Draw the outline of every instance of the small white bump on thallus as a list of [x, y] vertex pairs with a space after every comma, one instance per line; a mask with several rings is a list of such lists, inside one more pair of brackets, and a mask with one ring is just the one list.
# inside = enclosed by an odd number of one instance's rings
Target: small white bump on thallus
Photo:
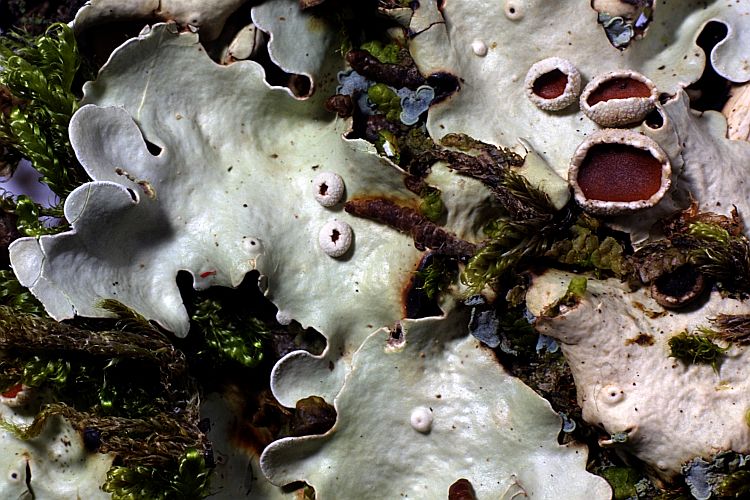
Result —
[[322, 172], [313, 179], [314, 195], [316, 200], [324, 207], [331, 207], [340, 202], [344, 194], [345, 187], [342, 177], [335, 173], [331, 172]]
[[483, 57], [487, 55], [488, 49], [487, 45], [481, 40], [474, 40], [471, 45], [472, 51], [476, 56]]
[[420, 406], [413, 409], [410, 416], [410, 424], [415, 430], [421, 433], [428, 433], [431, 431], [433, 420], [433, 413], [428, 407]]
[[322, 250], [328, 255], [335, 258], [343, 256], [348, 250], [352, 242], [352, 230], [348, 223], [340, 221], [334, 220], [326, 223], [321, 229], [319, 233], [319, 244]]
[[285, 311], [279, 310], [278, 310], [276, 314], [276, 321], [281, 325], [285, 326], [290, 325], [293, 319], [289, 313]]
[[618, 386], [614, 385], [606, 385], [601, 391], [603, 401], [608, 404], [615, 405], [624, 400], [624, 393]]
[[521, 20], [524, 16], [525, 6], [523, 0], [505, 0], [504, 10], [505, 16], [509, 19], [513, 21], [517, 21]]

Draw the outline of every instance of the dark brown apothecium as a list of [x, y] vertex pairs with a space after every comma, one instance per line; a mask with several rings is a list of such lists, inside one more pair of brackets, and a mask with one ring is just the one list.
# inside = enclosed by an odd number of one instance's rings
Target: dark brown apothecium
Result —
[[687, 305], [700, 296], [705, 287], [705, 280], [703, 274], [690, 264], [686, 264], [677, 268], [670, 272], [664, 274], [655, 280], [652, 284], [650, 290], [652, 298], [663, 307], [668, 308], [679, 308]]

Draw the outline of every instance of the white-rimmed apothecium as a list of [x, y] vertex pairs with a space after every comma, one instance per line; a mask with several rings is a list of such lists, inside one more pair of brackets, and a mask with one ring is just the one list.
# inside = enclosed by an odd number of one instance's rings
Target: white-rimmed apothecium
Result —
[[559, 111], [573, 104], [578, 98], [581, 86], [581, 77], [579, 71], [570, 61], [557, 57], [552, 57], [540, 61], [531, 66], [525, 78], [525, 91], [528, 98], [539, 108], [546, 111]]
[[568, 174], [568, 180], [573, 190], [576, 201], [586, 212], [603, 215], [612, 215], [636, 211], [654, 206], [662, 199], [670, 186], [671, 167], [668, 157], [655, 141], [639, 133], [630, 130], [606, 129], [592, 134], [578, 148], [572, 158]]
[[314, 194], [316, 201], [325, 207], [331, 207], [336, 205], [342, 200], [345, 189], [343, 178], [338, 174], [331, 172], [321, 172], [314, 178], [313, 183]]
[[642, 121], [655, 108], [658, 96], [657, 90], [653, 82], [638, 72], [626, 70], [605, 73], [598, 76], [586, 85], [580, 97], [580, 107], [584, 114], [597, 124], [603, 127], [621, 127]]
[[318, 239], [320, 247], [325, 253], [331, 257], [336, 258], [343, 256], [348, 250], [352, 242], [352, 230], [349, 224], [344, 221], [333, 220], [328, 222], [321, 228]]

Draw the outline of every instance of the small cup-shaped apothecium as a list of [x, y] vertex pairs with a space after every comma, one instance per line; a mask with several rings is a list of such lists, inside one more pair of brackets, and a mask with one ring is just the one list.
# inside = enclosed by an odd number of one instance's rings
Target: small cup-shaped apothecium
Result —
[[591, 120], [603, 127], [621, 127], [643, 121], [650, 112], [655, 108], [658, 96], [657, 89], [653, 82], [638, 72], [627, 70], [609, 72], [598, 76], [586, 85], [580, 97], [580, 108]]
[[663, 274], [653, 281], [650, 289], [652, 298], [663, 307], [672, 309], [684, 307], [688, 305], [699, 297], [705, 288], [706, 282], [703, 275], [700, 271], [690, 264], [685, 264], [668, 273]]
[[576, 67], [568, 60], [556, 57], [551, 57], [535, 63], [529, 70], [525, 79], [525, 91], [528, 98], [539, 108], [546, 111], [559, 111], [573, 104], [578, 98], [581, 86], [581, 76]]
[[587, 212], [603, 215], [612, 215], [635, 211], [651, 207], [659, 202], [670, 187], [671, 165], [667, 156], [655, 141], [639, 133], [630, 130], [604, 129], [589, 136], [577, 149], [572, 159], [568, 174], [568, 180], [573, 190], [576, 201]]

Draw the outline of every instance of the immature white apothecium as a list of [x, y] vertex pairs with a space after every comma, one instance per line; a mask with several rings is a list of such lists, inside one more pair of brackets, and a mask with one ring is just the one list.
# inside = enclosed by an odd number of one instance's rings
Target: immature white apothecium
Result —
[[326, 223], [321, 229], [319, 233], [319, 245], [324, 252], [331, 257], [337, 258], [343, 256], [348, 250], [352, 242], [352, 231], [350, 226], [344, 221], [333, 220]]
[[343, 178], [338, 174], [331, 172], [321, 172], [313, 180], [315, 198], [323, 207], [332, 207], [339, 203], [343, 197], [345, 189]]

